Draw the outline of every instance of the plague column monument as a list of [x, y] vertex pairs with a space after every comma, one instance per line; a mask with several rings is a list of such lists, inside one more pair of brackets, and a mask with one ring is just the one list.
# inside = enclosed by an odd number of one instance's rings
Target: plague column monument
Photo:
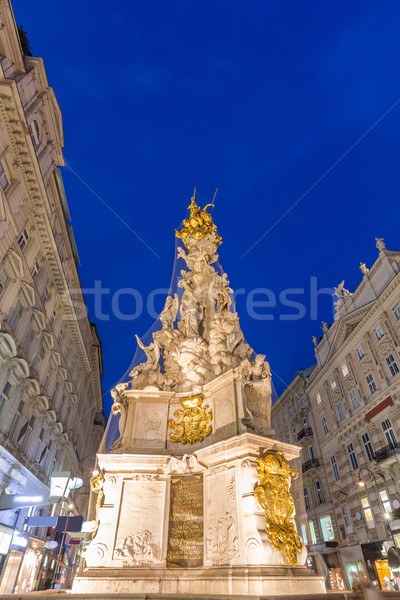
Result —
[[256, 354], [245, 341], [232, 301], [228, 278], [217, 266], [217, 247], [222, 242], [207, 206], [200, 209], [193, 196], [189, 209], [190, 213], [177, 235], [183, 243], [178, 252], [185, 265], [178, 284], [183, 293], [168, 297], [160, 318], [161, 328], [153, 333], [151, 345], [146, 346], [137, 338], [148, 359], [132, 369], [130, 382], [117, 385], [113, 392], [113, 414], [119, 414], [119, 438], [113, 445], [110, 453], [97, 455], [101, 472], [92, 482], [92, 488], [97, 495], [97, 528], [86, 554], [86, 569], [75, 579], [73, 591], [103, 594], [118, 592], [188, 594], [283, 595], [325, 592], [324, 583], [304, 566], [306, 551], [296, 531], [293, 518], [294, 504], [290, 492], [291, 478], [297, 476], [287, 462], [299, 454], [299, 447], [275, 441], [270, 423], [271, 401], [271, 374], [264, 355]]

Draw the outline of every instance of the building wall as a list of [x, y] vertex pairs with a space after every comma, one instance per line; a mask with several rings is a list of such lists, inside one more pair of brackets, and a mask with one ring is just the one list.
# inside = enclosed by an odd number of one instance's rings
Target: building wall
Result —
[[[16, 493], [33, 494], [48, 491], [49, 479], [53, 471], [66, 470], [78, 476], [87, 457], [94, 461], [93, 436], [87, 434], [92, 428], [96, 414], [102, 411], [101, 375], [102, 371], [101, 345], [95, 328], [88, 320], [77, 269], [79, 262], [60, 170], [63, 165], [63, 130], [61, 113], [53, 90], [48, 84], [43, 59], [23, 54], [11, 6], [8, 0], [0, 0], [0, 15], [2, 26], [0, 30], [0, 493]], [[28, 508], [17, 511], [0, 512], [0, 523], [21, 530]]]
[[[334, 534], [333, 540], [337, 543], [343, 578], [349, 587], [351, 582], [347, 575], [351, 564], [357, 563], [362, 577], [362, 568], [371, 580], [378, 580], [375, 561], [368, 557], [374, 546], [384, 547], [383, 560], [386, 551], [394, 544], [385, 513], [391, 513], [400, 499], [400, 444], [400, 363], [399, 344], [400, 322], [400, 253], [387, 250], [382, 240], [378, 240], [379, 255], [369, 271], [363, 264], [363, 275], [360, 284], [352, 294], [343, 288], [337, 290], [335, 320], [330, 326], [323, 324], [323, 336], [314, 342], [317, 363], [304, 383], [307, 402], [313, 417], [313, 432], [318, 445], [325, 474], [325, 482], [331, 502], [331, 517]], [[273, 414], [278, 415], [282, 408], [282, 400], [294, 390], [298, 376], [273, 407]], [[275, 424], [279, 437], [285, 439], [286, 432]], [[391, 519], [391, 529], [400, 529], [400, 522]], [[296, 412], [295, 420], [300, 421], [300, 413]], [[307, 511], [308, 520], [313, 512]]]

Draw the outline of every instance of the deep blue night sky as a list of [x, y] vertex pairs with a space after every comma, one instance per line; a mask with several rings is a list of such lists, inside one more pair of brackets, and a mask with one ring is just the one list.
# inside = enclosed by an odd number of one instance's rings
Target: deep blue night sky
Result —
[[[168, 287], [174, 262], [174, 230], [185, 216], [194, 185], [206, 203], [219, 187], [214, 214], [223, 241], [219, 257], [234, 289], [268, 287], [277, 297], [286, 288], [305, 288], [306, 293], [290, 299], [303, 302], [307, 313], [302, 319], [286, 321], [279, 317], [297, 312], [294, 308], [256, 309], [274, 320], [253, 320], [247, 313], [243, 295], [236, 304], [246, 337], [256, 351], [267, 355], [279, 393], [298, 369], [314, 363], [312, 335], [321, 335], [321, 320], [332, 322], [332, 300], [326, 295], [319, 298], [318, 311], [310, 312], [310, 277], [317, 277], [318, 288], [334, 286], [345, 279], [345, 286], [352, 292], [361, 280], [360, 260], [370, 266], [377, 256], [374, 236], [384, 237], [389, 249], [399, 250], [400, 144], [400, 101], [281, 221], [275, 223], [400, 98], [399, 1], [356, 1], [216, 0], [135, 0], [93, 1], [13, 0], [16, 21], [27, 30], [34, 55], [42, 56], [63, 114], [66, 164], [128, 224], [128, 228], [66, 167], [63, 175], [82, 267], [79, 271], [83, 287], [92, 288], [96, 279], [111, 292], [103, 298], [103, 313], [111, 317], [97, 322], [103, 345], [105, 406], [111, 405], [109, 389], [122, 377], [136, 349], [134, 333], [144, 334], [154, 321], [146, 312], [133, 321], [119, 320], [111, 315], [111, 300], [117, 290], [133, 286], [146, 298], [154, 288]], [[136, 310], [132, 298], [120, 303], [125, 312]], [[87, 298], [91, 319], [96, 321], [92, 296]], [[249, 248], [272, 226], [272, 230], [244, 257]], [[130, 230], [134, 230], [155, 252], [151, 252]]]

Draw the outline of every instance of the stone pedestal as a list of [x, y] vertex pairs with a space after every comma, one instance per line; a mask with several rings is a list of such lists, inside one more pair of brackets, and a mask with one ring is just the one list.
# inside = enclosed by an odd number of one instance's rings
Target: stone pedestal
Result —
[[304, 548], [298, 556], [298, 566], [291, 566], [283, 553], [272, 548], [265, 531], [264, 513], [255, 501], [254, 490], [257, 478], [256, 460], [268, 450], [282, 450], [288, 460], [297, 456], [300, 448], [249, 432], [197, 449], [195, 460], [172, 458], [167, 450], [162, 453], [98, 455], [99, 465], [104, 473], [104, 501], [99, 516], [99, 528], [86, 553], [86, 570], [74, 580], [73, 593], [146, 592], [150, 593], [258, 595], [269, 594], [283, 595], [324, 592], [323, 579], [315, 576], [304, 566], [306, 553]]

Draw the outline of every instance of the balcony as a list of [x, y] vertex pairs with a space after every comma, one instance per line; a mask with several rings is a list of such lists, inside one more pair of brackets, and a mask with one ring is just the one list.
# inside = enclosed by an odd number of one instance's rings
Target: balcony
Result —
[[297, 441], [299, 441], [304, 438], [309, 436], [313, 436], [313, 432], [312, 428], [308, 427], [304, 427], [297, 435]]
[[312, 468], [321, 466], [320, 465], [320, 463], [319, 459], [315, 458], [314, 460], [310, 460], [303, 464], [302, 467], [302, 471], [303, 473], [307, 471]]
[[375, 452], [375, 459], [378, 463], [387, 460], [387, 459], [392, 457], [397, 454], [400, 454], [400, 445], [397, 441], [396, 443], [392, 443], [386, 446]]

